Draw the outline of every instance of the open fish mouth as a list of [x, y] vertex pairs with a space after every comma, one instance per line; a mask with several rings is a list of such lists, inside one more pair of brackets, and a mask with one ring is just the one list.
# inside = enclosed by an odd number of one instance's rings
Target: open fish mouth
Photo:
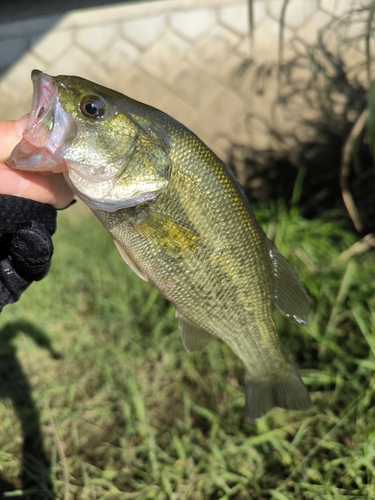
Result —
[[[155, 199], [159, 192], [167, 186], [169, 181], [170, 161], [169, 153], [151, 129], [139, 126], [133, 118], [129, 119], [126, 114], [122, 114], [117, 107], [120, 95], [105, 88], [75, 76], [49, 76], [35, 69], [32, 73], [33, 91], [32, 108], [20, 142], [13, 151], [8, 164], [11, 168], [33, 171], [63, 172], [65, 179], [75, 194], [94, 210], [99, 209], [113, 211], [134, 206], [140, 203]], [[149, 141], [152, 146], [145, 150], [141, 138]]]
[[61, 172], [67, 170], [66, 164], [59, 153], [63, 146], [67, 137], [68, 131], [72, 126], [71, 120], [69, 116], [64, 110], [59, 103], [58, 85], [53, 77], [45, 74], [38, 70], [33, 70], [32, 75], [32, 80], [34, 89], [32, 103], [32, 107], [28, 122], [23, 134], [23, 138], [13, 151], [8, 165], [13, 168], [22, 169], [32, 169], [36, 171], [46, 171]]

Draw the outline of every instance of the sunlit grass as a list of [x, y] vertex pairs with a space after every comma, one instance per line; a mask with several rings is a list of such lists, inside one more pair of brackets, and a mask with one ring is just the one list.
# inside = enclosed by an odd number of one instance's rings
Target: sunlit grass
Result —
[[[263, 204], [254, 208], [265, 230], [297, 270], [309, 293], [312, 308], [308, 325], [302, 328], [276, 312], [277, 322], [285, 348], [296, 363], [311, 393], [313, 405], [309, 412], [295, 413], [276, 409], [254, 423], [244, 420], [243, 367], [225, 345], [216, 340], [195, 356], [188, 355], [181, 344], [173, 310], [150, 283], [143, 282], [123, 263], [108, 234], [93, 217], [75, 207], [59, 214], [59, 229], [54, 239], [56, 251], [51, 272], [45, 280], [32, 286], [17, 304], [6, 308], [1, 316], [1, 325], [15, 325], [14, 333], [5, 339], [4, 328], [0, 331], [1, 351], [15, 354], [32, 388], [32, 397], [40, 413], [40, 425], [45, 447], [51, 460], [51, 476], [56, 498], [93, 499], [208, 499], [299, 499], [374, 498], [375, 412], [374, 408], [375, 386], [375, 258], [371, 251], [344, 261], [339, 255], [357, 240], [336, 221], [304, 219], [295, 208], [288, 212], [278, 205]], [[0, 404], [0, 477], [19, 487], [17, 479], [22, 458], [22, 438], [17, 415], [12, 406], [12, 395], [8, 390]]]

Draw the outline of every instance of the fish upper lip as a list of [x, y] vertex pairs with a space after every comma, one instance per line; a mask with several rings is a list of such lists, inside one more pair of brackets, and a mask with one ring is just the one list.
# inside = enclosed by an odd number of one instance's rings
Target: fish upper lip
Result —
[[28, 123], [23, 134], [24, 139], [32, 145], [36, 147], [46, 147], [52, 134], [53, 133], [45, 128], [44, 120], [49, 112], [50, 113], [53, 108], [58, 96], [58, 91], [57, 86], [52, 77], [43, 73], [38, 70], [32, 70], [32, 80], [34, 88], [31, 110]]
[[34, 89], [33, 93], [31, 110], [28, 121], [20, 142], [13, 151], [7, 164], [13, 168], [24, 170], [31, 169], [38, 171], [50, 170], [54, 172], [63, 172], [67, 167], [63, 155], [64, 144], [72, 135], [72, 123], [69, 116], [59, 103], [59, 86], [55, 78], [45, 74], [35, 69], [32, 73], [32, 80]]
[[42, 107], [47, 108], [52, 103], [54, 99], [57, 95], [57, 86], [52, 77], [37, 70], [33, 70], [31, 78], [34, 86], [34, 90], [32, 106], [32, 114], [36, 114], [36, 111], [38, 111], [37, 118]]

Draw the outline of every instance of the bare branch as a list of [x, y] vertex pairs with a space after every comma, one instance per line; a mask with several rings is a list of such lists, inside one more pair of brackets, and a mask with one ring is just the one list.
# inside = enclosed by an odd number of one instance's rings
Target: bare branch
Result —
[[362, 130], [366, 123], [368, 112], [366, 108], [361, 114], [354, 125], [348, 137], [344, 146], [343, 151], [340, 169], [340, 185], [344, 202], [349, 214], [356, 229], [360, 233], [363, 229], [363, 225], [348, 186], [348, 179], [350, 171], [350, 165], [354, 142]]

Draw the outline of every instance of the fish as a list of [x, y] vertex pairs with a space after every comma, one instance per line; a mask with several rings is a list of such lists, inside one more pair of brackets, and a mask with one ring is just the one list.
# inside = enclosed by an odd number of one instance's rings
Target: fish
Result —
[[15, 148], [8, 162], [9, 167], [22, 170], [62, 172], [72, 190], [92, 211], [109, 232], [124, 260], [142, 280], [150, 280], [174, 306], [183, 345], [190, 354], [199, 351], [215, 338], [224, 341], [245, 366], [245, 414], [248, 419], [254, 420], [266, 414], [275, 406], [290, 410], [308, 410], [311, 404], [309, 393], [298, 372], [282, 347], [274, 319], [273, 304], [296, 323], [305, 325], [309, 312], [309, 300], [303, 285], [289, 263], [266, 236], [254, 215], [249, 202], [231, 169], [191, 131], [166, 113], [112, 90], [77, 76], [50, 76], [34, 69], [32, 76], [34, 92], [29, 119], [21, 141]]

